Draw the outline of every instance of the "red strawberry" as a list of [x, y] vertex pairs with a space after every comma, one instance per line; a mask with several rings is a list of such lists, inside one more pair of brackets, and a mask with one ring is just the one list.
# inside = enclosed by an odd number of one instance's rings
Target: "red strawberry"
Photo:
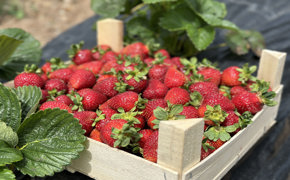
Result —
[[157, 107], [166, 108], [167, 106], [167, 104], [165, 100], [163, 99], [153, 99], [149, 101], [145, 104], [145, 109], [144, 109], [142, 114], [141, 114], [145, 119], [149, 119], [153, 114], [153, 110], [157, 108]]
[[207, 68], [203, 68], [196, 73], [203, 75], [204, 79], [205, 80], [209, 80], [209, 82], [211, 82], [217, 85], [217, 87], [220, 83], [221, 79], [221, 72], [219, 70], [209, 67], [205, 67]]
[[107, 74], [100, 74], [98, 80], [97, 78], [97, 83], [107, 78], [114, 77], [115, 77], [115, 75]]
[[119, 91], [115, 90], [116, 84], [118, 81], [117, 77], [110, 77], [108, 78], [107, 78], [103, 80], [98, 82], [94, 85], [93, 90], [97, 91], [105, 95], [109, 98], [110, 98], [116, 95], [117, 94], [119, 93], [117, 92]]
[[156, 125], [156, 124], [151, 121], [154, 121], [156, 118], [154, 114], [152, 114], [152, 116], [147, 120], [147, 124], [152, 130], [156, 130], [157, 129], [153, 127]]
[[167, 93], [164, 99], [167, 101], [168, 101], [172, 104], [181, 104], [183, 105], [190, 101], [190, 94], [186, 90], [179, 87], [175, 87], [171, 89], [167, 92]]
[[68, 82], [70, 78], [74, 72], [74, 70], [69, 68], [62, 68], [64, 69], [60, 69], [56, 70], [53, 72], [49, 74], [49, 78], [52, 79], [60, 79], [64, 81], [64, 82]]
[[236, 95], [246, 91], [246, 89], [244, 87], [240, 86], [235, 86], [231, 88], [230, 93], [232, 97]]
[[249, 111], [253, 114], [255, 114], [261, 110], [263, 106], [263, 104], [262, 100], [258, 97], [256, 93], [253, 93], [245, 91], [245, 92], [235, 95], [232, 99], [232, 101], [235, 105], [239, 113], [244, 113], [245, 111]]
[[150, 67], [153, 65], [154, 58], [148, 57], [149, 58], [145, 58], [144, 61], [145, 64]]
[[51, 63], [50, 62], [46, 62], [41, 68], [41, 69], [44, 73], [45, 74], [46, 74], [52, 71], [51, 67]]
[[44, 88], [49, 91], [51, 91], [55, 89], [58, 91], [63, 91], [65, 94], [68, 90], [68, 88], [64, 81], [63, 81], [59, 79], [51, 79], [47, 81], [46, 80], [45, 86]]
[[166, 57], [166, 59], [170, 59], [170, 56], [167, 50], [163, 49], [161, 49], [157, 51], [154, 53], [156, 55], [160, 53], [162, 56]]
[[183, 110], [180, 114], [180, 115], [184, 115], [185, 117], [185, 119], [196, 118], [200, 117], [198, 115], [198, 111], [195, 107], [191, 106], [185, 106], [184, 105]]
[[[224, 126], [229, 126], [233, 125], [237, 123], [239, 123], [239, 116], [233, 111], [228, 111], [228, 113], [227, 111], [228, 115], [222, 123], [221, 125]], [[238, 132], [240, 129], [239, 127], [234, 133], [234, 134]]]
[[143, 43], [139, 42], [135, 43], [128, 45], [124, 48], [122, 49], [121, 54], [133, 57], [138, 56], [143, 60], [149, 55], [149, 51], [147, 47]]
[[219, 91], [219, 89], [217, 85], [211, 82], [197, 82], [189, 86], [189, 91], [192, 92], [196, 91], [198, 92], [204, 97], [208, 94], [214, 93], [218, 93]]
[[233, 111], [235, 109], [235, 105], [226, 97], [219, 93], [210, 93], [212, 94], [208, 94], [204, 99], [202, 103], [202, 105], [211, 105], [209, 106], [220, 105], [222, 109], [222, 110], [227, 111]]
[[78, 119], [80, 124], [82, 125], [82, 129], [84, 129], [86, 131], [85, 134], [87, 136], [90, 134], [93, 128], [92, 125], [94, 121], [93, 121], [96, 117], [96, 113], [91, 111], [83, 111], [79, 112], [75, 112], [74, 114], [74, 117]]
[[147, 99], [153, 99], [164, 98], [168, 90], [168, 88], [160, 81], [156, 79], [151, 79], [149, 82], [148, 86], [147, 87], [144, 91], [143, 93], [143, 97]]
[[136, 124], [134, 124], [134, 127], [137, 128], [143, 129], [145, 126], [146, 122], [144, 118], [142, 117], [144, 116], [138, 115], [134, 117], [138, 119], [140, 123]]
[[28, 85], [34, 86], [41, 87], [39, 88], [43, 87], [44, 83], [43, 79], [37, 74], [32, 72], [31, 73], [29, 72], [24, 72], [20, 74], [15, 77], [14, 82], [14, 86], [15, 88], [25, 86], [30, 86]]
[[239, 76], [240, 72], [236, 70], [240, 68], [236, 66], [232, 66], [227, 68], [223, 71], [221, 79], [221, 82], [222, 84], [228, 86], [237, 86], [242, 84], [241, 80], [240, 82], [239, 79], [240, 77]]
[[174, 57], [170, 59], [172, 60], [171, 61], [176, 65], [179, 70], [182, 70], [184, 67], [185, 66], [181, 63], [180, 58], [181, 57]]
[[88, 88], [86, 88], [78, 91], [78, 93], [82, 98], [83, 96], [82, 104], [84, 109], [87, 110], [95, 110], [103, 103], [107, 100], [107, 97], [104, 95], [98, 92]]
[[49, 108], [51, 109], [58, 108], [63, 110], [67, 110], [70, 114], [72, 112], [71, 108], [65, 104], [60, 102], [54, 101], [46, 101], [48, 102], [44, 102], [40, 107], [39, 110], [44, 110]]
[[102, 57], [101, 60], [102, 62], [117, 61], [117, 58], [118, 54], [112, 51], [110, 51], [106, 52]]
[[74, 72], [69, 80], [69, 85], [70, 83], [71, 87], [77, 90], [85, 88], [89, 88], [93, 86], [96, 82], [96, 78], [92, 72], [90, 71], [80, 69]]
[[121, 130], [123, 126], [123, 125], [127, 123], [127, 121], [122, 119], [116, 119], [111, 121], [110, 120], [107, 124], [106, 123], [103, 127], [100, 132], [101, 136], [101, 140], [105, 143], [112, 147], [114, 147], [114, 142], [117, 140], [111, 137], [112, 133], [112, 130], [113, 128]]
[[121, 107], [122, 108], [126, 111], [126, 112], [130, 110], [134, 107], [135, 107], [135, 103], [138, 101], [138, 97], [139, 98], [137, 93], [132, 91], [127, 91], [123, 93], [121, 93], [115, 96], [108, 100], [108, 104], [112, 109], [116, 110]]
[[112, 115], [117, 113], [118, 112], [110, 108], [105, 108], [107, 109], [103, 109], [100, 114], [99, 112], [98, 114], [98, 110], [97, 113], [98, 116], [96, 120], [97, 120], [97, 121], [95, 125], [95, 128], [100, 131], [104, 125], [110, 121], [111, 121], [111, 119]]
[[47, 75], [43, 73], [43, 74], [40, 75], [40, 76], [42, 79], [44, 83], [49, 79]]
[[186, 76], [181, 72], [174, 68], [169, 68], [165, 75], [164, 83], [168, 88], [179, 87], [184, 85], [186, 81]]
[[148, 160], [153, 162], [157, 162], [157, 158], [158, 142], [158, 131], [154, 131], [147, 139], [145, 142], [143, 150], [143, 157]]
[[72, 60], [75, 64], [79, 65], [84, 63], [89, 62], [93, 60], [92, 53], [89, 49], [82, 49], [82, 48], [84, 44], [85, 43], [81, 42], [78, 44], [74, 44], [72, 45], [70, 50], [68, 52], [70, 58], [72, 58]]
[[[102, 68], [100, 72], [100, 74], [104, 74], [103, 73], [111, 71], [112, 68], [114, 68], [116, 72], [117, 72], [123, 68], [123, 67], [120, 63], [119, 65], [119, 61], [117, 60], [113, 60], [109, 61], [105, 62], [105, 63]], [[122, 61], [121, 63], [123, 63]]]
[[84, 63], [78, 66], [77, 69], [83, 69], [88, 70], [92, 72], [96, 75], [100, 72], [104, 63], [100, 61], [94, 61], [90, 62]]
[[164, 82], [165, 75], [168, 69], [168, 67], [164, 65], [155, 65], [149, 70], [148, 75], [150, 79], [156, 79], [162, 81], [160, 82]]
[[130, 75], [126, 74], [124, 76], [123, 74], [123, 79], [124, 83], [128, 84], [129, 86], [133, 87], [132, 91], [139, 93], [143, 91], [146, 88], [147, 84], [147, 79], [145, 79], [145, 76], [140, 78], [138, 78], [138, 81], [133, 77], [129, 79], [128, 80], [128, 76]]
[[49, 96], [49, 94], [47, 90], [45, 90], [41, 89], [42, 93], [42, 100], [41, 98], [40, 103], [42, 103], [46, 101]]
[[140, 147], [143, 148], [144, 148], [145, 143], [149, 137], [154, 131], [151, 129], [142, 129], [144, 130], [140, 130], [139, 133], [143, 135], [142, 136], [139, 142], [138, 142]]
[[206, 140], [207, 147], [208, 146], [209, 146], [213, 148], [214, 149], [209, 149], [209, 147], [206, 151], [204, 148], [201, 148], [201, 160], [202, 160], [208, 156], [224, 144], [224, 142], [219, 139], [216, 141], [210, 140]]
[[72, 100], [66, 95], [59, 95], [61, 96], [57, 96], [55, 99], [55, 101], [57, 101], [65, 104], [69, 106], [74, 104]]
[[98, 129], [93, 129], [90, 134], [89, 136], [90, 138], [100, 142], [102, 142], [100, 135], [100, 131], [96, 130]]

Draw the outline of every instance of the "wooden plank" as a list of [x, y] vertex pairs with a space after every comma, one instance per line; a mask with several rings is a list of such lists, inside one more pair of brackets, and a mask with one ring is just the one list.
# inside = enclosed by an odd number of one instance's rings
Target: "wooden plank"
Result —
[[203, 134], [204, 122], [202, 118], [192, 119], [173, 121], [162, 121], [160, 122], [158, 142], [158, 164], [165, 167], [169, 168], [180, 173], [181, 173], [200, 161], [200, 150], [202, 138]]
[[280, 85], [284, 67], [286, 57], [286, 53], [284, 53], [276, 51], [267, 50], [263, 50], [262, 53], [259, 64], [258, 75], [257, 74], [258, 79], [262, 79], [266, 81], [270, 82], [270, 86], [271, 86], [273, 90], [276, 90]]
[[[266, 132], [274, 123], [274, 115], [279, 108], [273, 107], [264, 107], [262, 111], [259, 112], [254, 116], [253, 123], [246, 128], [241, 131], [232, 138], [227, 142], [220, 148], [198, 164], [187, 171], [182, 175], [182, 180], [205, 179], [219, 179], [227, 173], [242, 157], [246, 153]], [[281, 87], [277, 90], [277, 95], [276, 100], [280, 103], [283, 86], [279, 86]]]
[[124, 26], [122, 21], [114, 19], [105, 19], [97, 22], [97, 41], [99, 45], [109, 45], [112, 49], [112, 50], [116, 52], [120, 52], [123, 47], [123, 42]]
[[137, 156], [115, 148], [113, 148], [105, 144], [96, 141], [89, 138], [87, 138], [86, 144], [86, 149], [80, 154], [80, 158], [73, 160], [72, 164], [68, 168], [68, 170], [73, 171], [77, 171], [89, 176], [98, 180], [121, 180], [119, 179], [134, 180], [138, 179], [147, 180], [159, 179], [162, 180], [178, 180], [178, 173], [166, 168], [162, 167], [155, 163], [149, 161]]

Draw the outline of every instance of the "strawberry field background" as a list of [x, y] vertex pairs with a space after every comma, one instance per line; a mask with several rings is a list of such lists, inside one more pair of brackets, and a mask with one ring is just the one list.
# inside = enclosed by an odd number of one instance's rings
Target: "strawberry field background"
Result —
[[[288, 54], [282, 81], [285, 87], [277, 119], [278, 122], [246, 155], [224, 178], [225, 179], [260, 179], [290, 179], [290, 158], [288, 154], [290, 151], [290, 115], [289, 111], [290, 99], [290, 67], [290, 38], [289, 34], [290, 30], [290, 5], [287, 0], [255, 0], [254, 2], [250, 0], [239, 1], [233, 0], [222, 0], [227, 4], [228, 14], [227, 18], [235, 23], [240, 27], [244, 29], [252, 29], [260, 31], [265, 37], [267, 48], [269, 49], [287, 52]], [[86, 41], [84, 47], [90, 48], [96, 44], [95, 38], [96, 34], [91, 28], [92, 24], [97, 20], [98, 16], [94, 16], [63, 33], [43, 47], [42, 63], [47, 59], [54, 57], [60, 57], [66, 60], [67, 56], [66, 51], [71, 44], [80, 42], [82, 40]], [[234, 55], [227, 47], [219, 48], [218, 49], [213, 46], [222, 42], [223, 31], [218, 31], [214, 42], [211, 49], [204, 52], [198, 55], [199, 59], [206, 57], [213, 61], [218, 61], [219, 65], [222, 69], [231, 65], [236, 65], [240, 66], [248, 61], [251, 65], [258, 65], [258, 58], [251, 53], [243, 56]], [[63, 172], [58, 173], [51, 177], [33, 179], [75, 179], [86, 180], [91, 178], [78, 173], [72, 174], [66, 171]], [[29, 177], [18, 174], [18, 179], [30, 179]]]

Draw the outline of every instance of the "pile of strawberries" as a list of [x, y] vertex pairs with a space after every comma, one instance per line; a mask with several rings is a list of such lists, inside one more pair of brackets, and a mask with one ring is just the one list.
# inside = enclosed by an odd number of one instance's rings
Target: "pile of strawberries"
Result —
[[40, 87], [44, 96], [40, 103], [39, 110], [50, 108], [58, 108], [66, 110], [77, 118], [85, 131], [85, 135], [93, 139], [141, 156], [153, 162], [157, 162], [158, 134], [159, 121], [166, 120], [174, 120], [204, 117], [204, 136], [201, 151], [201, 159], [203, 159], [220, 147], [241, 129], [247, 126], [251, 121], [252, 116], [261, 110], [264, 104], [271, 106], [275, 105], [273, 99], [275, 94], [269, 87], [269, 83], [257, 79], [252, 76], [256, 69], [255, 65], [250, 67], [246, 63], [242, 68], [235, 66], [229, 67], [222, 72], [206, 59], [199, 63], [196, 58], [186, 59], [178, 57], [170, 57], [169, 53], [163, 49], [151, 53], [143, 43], [138, 42], [126, 46], [119, 52], [113, 52], [109, 46], [101, 45], [91, 49], [82, 49], [82, 43], [74, 45], [68, 50], [72, 63], [67, 64], [57, 58], [53, 58], [47, 62], [39, 69], [35, 66], [27, 66], [24, 71], [14, 79], [15, 87], [32, 85]]

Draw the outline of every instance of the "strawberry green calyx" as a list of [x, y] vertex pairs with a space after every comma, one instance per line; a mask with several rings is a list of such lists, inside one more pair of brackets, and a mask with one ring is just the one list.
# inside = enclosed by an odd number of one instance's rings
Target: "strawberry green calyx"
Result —
[[229, 98], [230, 100], [231, 98], [230, 90], [231, 88], [227, 86], [221, 85], [219, 88], [219, 90], [224, 96]]
[[135, 88], [131, 86], [130, 86], [126, 83], [121, 80], [119, 80], [119, 81], [115, 83], [115, 85], [114, 89], [120, 93], [122, 93], [128, 90], [132, 90]]
[[193, 58], [188, 59], [190, 60], [183, 58], [180, 59], [181, 64], [185, 65], [184, 66], [184, 68], [183, 68], [185, 72], [184, 73], [185, 75], [192, 74], [190, 73], [195, 74], [196, 74], [197, 71], [198, 61], [196, 57], [191, 57]]
[[275, 98], [276, 94], [274, 91], [269, 91], [270, 86], [269, 82], [268, 82], [261, 80], [257, 80], [256, 83], [252, 84], [250, 87], [252, 92], [256, 93], [261, 100], [263, 104], [267, 105], [268, 106], [274, 106], [278, 103], [273, 100]]
[[59, 58], [54, 57], [47, 61], [48, 62], [52, 65], [50, 65], [51, 71], [52, 72], [58, 69], [68, 68], [67, 67], [69, 66], [63, 63], [65, 62], [60, 58]]
[[199, 107], [201, 105], [203, 98], [203, 97], [199, 92], [195, 91], [190, 94], [190, 98], [191, 100], [185, 105], [191, 105], [195, 107]]
[[203, 58], [203, 60], [199, 63], [198, 64], [198, 69], [208, 68], [219, 69], [217, 68], [218, 64], [216, 63], [217, 62], [213, 63], [209, 60], [207, 58]]
[[250, 68], [247, 62], [246, 64], [244, 64], [242, 68], [237, 68], [236, 70], [241, 73], [239, 73], [239, 78], [238, 80], [244, 84], [249, 80], [254, 81], [258, 80], [257, 79], [257, 78], [251, 75], [257, 70], [257, 66], [251, 66]]
[[140, 140], [141, 136], [142, 135], [138, 133], [138, 130], [127, 123], [125, 124], [124, 124], [121, 130], [114, 128], [112, 128], [112, 132], [111, 137], [116, 140], [114, 143], [114, 147], [126, 147], [130, 145], [130, 144], [134, 144], [138, 142]]
[[209, 120], [213, 121], [216, 125], [220, 125], [221, 121], [222, 123], [228, 115], [228, 113], [226, 113], [226, 112], [222, 110], [220, 105], [216, 105], [213, 107], [209, 105], [207, 105], [206, 108], [207, 109], [204, 114], [204, 118], [205, 120]]
[[96, 112], [97, 116], [94, 120], [94, 121], [92, 125], [93, 128], [96, 124], [98, 122], [101, 120], [102, 120], [106, 118], [106, 115], [102, 113], [102, 111], [101, 110], [97, 110]]
[[246, 127], [254, 121], [252, 121], [253, 115], [248, 111], [247, 111], [242, 114], [237, 113], [239, 112], [235, 112], [239, 117], [239, 125], [241, 128], [242, 129]]
[[130, 79], [134, 78], [135, 81], [140, 82], [142, 80], [146, 79], [146, 75], [148, 74], [149, 70], [149, 68], [145, 68], [141, 69], [135, 68], [134, 70], [126, 69], [125, 72], [129, 75], [126, 78], [126, 80], [130, 80]]
[[180, 104], [176, 104], [172, 105], [168, 100], [168, 107], [166, 108], [162, 108], [158, 106], [157, 108], [153, 110], [154, 116], [157, 118], [151, 122], [153, 122], [155, 124], [154, 129], [158, 129], [161, 120], [176, 120], [185, 119], [185, 116], [180, 114], [183, 110], [183, 106]]
[[39, 69], [37, 65], [33, 64], [29, 65], [30, 64], [26, 64], [24, 67], [24, 72], [29, 73], [37, 73], [37, 74], [41, 73], [41, 69], [40, 68]]
[[166, 59], [165, 55], [164, 57], [162, 53], [158, 53], [154, 55], [155, 60], [151, 63], [154, 65], [164, 64], [164, 60]]
[[118, 108], [118, 112], [120, 113], [113, 114], [111, 118], [112, 120], [117, 119], [123, 119], [129, 122], [126, 124], [128, 124], [132, 126], [134, 126], [134, 124], [138, 124], [142, 123], [135, 117], [138, 115], [142, 114], [142, 112], [136, 111], [136, 107], [133, 107], [130, 111], [126, 112], [125, 111], [123, 108]]
[[71, 47], [67, 52], [69, 56], [69, 58], [73, 58], [77, 53], [80, 49], [81, 50], [84, 44], [84, 41], [79, 42], [81, 43], [71, 45]]
[[207, 142], [208, 138], [204, 138], [202, 141], [202, 148], [206, 151], [204, 152], [208, 152], [209, 149], [212, 150], [216, 149]]
[[137, 100], [135, 104], [138, 109], [141, 110], [145, 109], [146, 105], [146, 104], [148, 101], [148, 99], [142, 98], [142, 94], [140, 93], [138, 96], [138, 102]]
[[84, 111], [83, 105], [82, 103], [83, 97], [80, 96], [77, 92], [73, 91], [69, 94], [66, 95], [73, 101], [74, 105], [72, 106], [72, 110], [74, 111], [78, 110], [79, 111]]
[[[214, 127], [210, 127], [207, 131], [204, 132], [204, 136], [211, 140], [216, 141], [219, 139], [224, 142], [228, 141], [231, 137], [230, 132], [227, 132], [228, 129], [225, 128], [221, 126], [212, 126]], [[230, 129], [233, 133], [234, 131], [232, 130], [235, 128]]]
[[141, 59], [139, 55], [131, 57], [132, 56], [127, 55], [123, 55], [123, 58], [125, 62], [125, 67], [127, 67], [132, 64], [137, 64], [138, 67], [144, 67], [146, 65]]
[[53, 101], [51, 100], [55, 100], [56, 97], [61, 95], [65, 94], [65, 90], [57, 91], [59, 90], [54, 89], [49, 91], [48, 92], [49, 95], [48, 100]]

